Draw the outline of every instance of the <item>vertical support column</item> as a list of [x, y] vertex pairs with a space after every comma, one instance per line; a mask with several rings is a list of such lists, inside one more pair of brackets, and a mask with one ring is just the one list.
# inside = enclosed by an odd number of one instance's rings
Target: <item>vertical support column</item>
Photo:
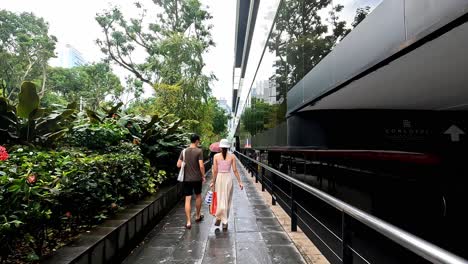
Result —
[[255, 183], [258, 183], [259, 182], [258, 177], [259, 179], [258, 175], [259, 176], [260, 165], [256, 164], [255, 163], [256, 167], [255, 178]]
[[265, 175], [265, 168], [263, 167], [261, 167], [261, 182], [262, 192], [266, 191], [265, 190], [265, 185], [264, 181]]
[[276, 185], [275, 187], [276, 183], [275, 180], [276, 176], [273, 172], [272, 174], [272, 178], [271, 180], [272, 184], [271, 189], [272, 201], [272, 205], [276, 205], [276, 198], [275, 193]]
[[[259, 164], [255, 164], [256, 168], [255, 183], [258, 183], [259, 181], [259, 175], [261, 167]], [[257, 151], [256, 150], [256, 155], [255, 159], [257, 162], [261, 162], [261, 152]]]
[[353, 259], [351, 249], [348, 247], [351, 246], [351, 229], [350, 225], [349, 218], [343, 211], [342, 214], [342, 263], [345, 264], [349, 264], [353, 263]]
[[296, 232], [297, 230], [297, 207], [295, 199], [294, 188], [294, 186], [291, 182], [290, 188], [290, 192], [291, 206], [290, 204], [291, 210], [291, 230], [292, 232]]

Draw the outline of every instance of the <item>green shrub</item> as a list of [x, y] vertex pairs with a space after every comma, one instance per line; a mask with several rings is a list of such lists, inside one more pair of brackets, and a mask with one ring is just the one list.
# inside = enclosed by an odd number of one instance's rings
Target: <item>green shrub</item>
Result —
[[4, 260], [12, 250], [19, 247], [30, 251], [21, 253], [17, 258], [28, 256], [33, 259], [57, 247], [64, 237], [71, 236], [84, 228], [97, 224], [124, 205], [138, 200], [147, 194], [154, 193], [159, 185], [165, 178], [165, 171], [155, 172], [141, 154], [138, 147], [130, 144], [124, 144], [121, 153], [116, 146], [114, 152], [105, 154], [90, 153], [86, 154], [80, 149], [71, 148], [58, 151], [45, 151], [29, 148], [13, 148], [9, 150], [10, 158], [5, 161], [0, 161], [0, 250], [2, 254], [0, 260]]
[[72, 131], [68, 138], [70, 139], [69, 141], [73, 146], [84, 147], [95, 150], [104, 149], [110, 146], [114, 146], [118, 144], [127, 137], [128, 131], [124, 128], [111, 120], [107, 120], [102, 123], [86, 123], [82, 125], [76, 126]]
[[123, 116], [119, 122], [125, 125], [131, 134], [139, 143], [143, 155], [150, 161], [151, 165], [159, 170], [164, 170], [170, 172], [176, 172], [177, 170], [176, 166], [174, 165], [178, 158], [181, 148], [188, 145], [188, 135], [185, 131], [182, 120], [172, 115], [165, 115], [161, 116], [155, 115], [148, 119], [143, 119], [130, 116]]

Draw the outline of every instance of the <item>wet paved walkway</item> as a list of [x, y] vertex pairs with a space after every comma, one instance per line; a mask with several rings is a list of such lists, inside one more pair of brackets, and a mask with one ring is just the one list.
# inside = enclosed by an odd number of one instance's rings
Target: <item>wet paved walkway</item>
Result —
[[[150, 232], [141, 246], [135, 249], [132, 253], [123, 263], [127, 264], [136, 263], [142, 264], [151, 263], [180, 263], [221, 264], [234, 263], [245, 264], [264, 263], [269, 264], [277, 263], [286, 264], [305, 263], [303, 258], [265, 202], [251, 181], [247, 179], [245, 174], [240, 170], [242, 180], [244, 184], [244, 191], [239, 190], [238, 184], [234, 184], [233, 206], [229, 220], [229, 227], [227, 231], [214, 226], [214, 218], [208, 212], [208, 207], [204, 204], [202, 208], [205, 219], [202, 223], [192, 223], [192, 229], [187, 231], [184, 227], [185, 221], [183, 202], [179, 203], [175, 209], [170, 213]], [[203, 199], [209, 185], [205, 183], [203, 191]]]

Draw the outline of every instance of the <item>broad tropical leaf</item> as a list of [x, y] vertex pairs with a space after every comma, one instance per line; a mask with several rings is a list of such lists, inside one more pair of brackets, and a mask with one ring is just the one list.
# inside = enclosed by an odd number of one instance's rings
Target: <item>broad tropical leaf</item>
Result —
[[21, 87], [21, 91], [19, 94], [19, 103], [17, 108], [17, 112], [20, 117], [24, 118], [28, 118], [30, 113], [39, 106], [39, 97], [37, 93], [35, 84], [31, 82], [23, 82], [23, 83]]

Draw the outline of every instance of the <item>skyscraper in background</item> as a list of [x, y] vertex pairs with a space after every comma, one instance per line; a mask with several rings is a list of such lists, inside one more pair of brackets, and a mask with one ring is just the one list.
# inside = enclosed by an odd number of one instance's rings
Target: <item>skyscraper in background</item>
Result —
[[221, 99], [218, 99], [218, 105], [222, 108], [229, 114], [231, 112], [231, 108], [228, 104], [228, 103], [227, 99], [223, 98], [219, 98]]
[[254, 98], [260, 99], [269, 104], [275, 104], [276, 102], [276, 95], [277, 97], [276, 87], [274, 81], [268, 80], [262, 80], [255, 83], [255, 84], [252, 88], [251, 97]]
[[84, 65], [87, 63], [82, 54], [82, 53], [75, 48], [71, 45], [70, 44], [66, 44], [63, 48], [60, 48], [58, 52], [58, 56], [52, 63], [53, 66], [56, 66], [66, 68], [71, 68]]
[[[221, 99], [218, 99], [218, 104], [221, 108], [225, 110], [226, 114], [226, 115], [230, 116], [232, 115], [231, 110], [232, 112], [230, 105], [229, 107], [227, 99], [223, 98], [219, 98]], [[232, 123], [232, 119], [229, 119], [228, 122], [228, 127], [229, 129]]]

